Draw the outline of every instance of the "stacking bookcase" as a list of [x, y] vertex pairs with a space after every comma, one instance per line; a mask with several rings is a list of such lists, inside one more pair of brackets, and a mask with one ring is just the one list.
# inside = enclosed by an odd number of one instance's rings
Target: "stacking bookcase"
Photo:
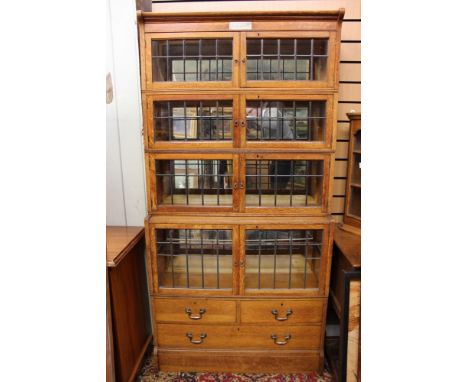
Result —
[[148, 213], [146, 224], [147, 257], [155, 346], [154, 355], [162, 371], [302, 372], [320, 370], [323, 366], [323, 347], [334, 224], [331, 218], [331, 205], [334, 157], [336, 142], [336, 121], [340, 35], [344, 9], [334, 11], [266, 13], [209, 13], [171, 14], [139, 13], [139, 27]]

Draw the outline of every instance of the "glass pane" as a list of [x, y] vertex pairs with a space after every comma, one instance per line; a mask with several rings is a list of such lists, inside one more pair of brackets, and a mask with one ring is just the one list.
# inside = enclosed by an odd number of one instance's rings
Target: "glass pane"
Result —
[[202, 229], [156, 229], [156, 238], [159, 286], [169, 288], [232, 289], [232, 230]]
[[233, 167], [232, 160], [156, 160], [156, 178], [158, 194], [158, 200], [161, 205], [198, 206], [232, 206], [232, 181]]
[[355, 187], [351, 184], [351, 191], [349, 203], [348, 214], [355, 217], [360, 218], [361, 216], [361, 188], [359, 187]]
[[354, 151], [360, 154], [361, 152], [361, 130], [358, 130], [354, 136]]
[[227, 81], [232, 79], [232, 39], [181, 39], [179, 40], [152, 40], [152, 51], [153, 67], [152, 74], [153, 82], [162, 81], [187, 82], [208, 81]]
[[203, 140], [217, 141], [218, 140], [232, 140], [232, 101], [199, 100], [195, 101], [154, 101], [154, 113], [153, 119], [154, 127], [154, 136], [155, 141], [178, 141], [183, 140], [187, 141], [192, 140], [196, 141]]
[[252, 101], [248, 100], [246, 104], [247, 128], [247, 141], [267, 141], [271, 140], [282, 141], [319, 141], [323, 142], [325, 140], [326, 118], [326, 106], [325, 101]]
[[328, 49], [328, 39], [247, 39], [247, 80], [309, 80], [326, 81]]
[[352, 183], [357, 185], [361, 185], [361, 154], [355, 153], [353, 153], [353, 161], [351, 171], [352, 171], [351, 180]]
[[323, 231], [319, 230], [246, 230], [246, 255], [245, 285], [246, 289], [315, 289], [319, 288]]
[[246, 205], [250, 207], [320, 207], [322, 202], [323, 173], [323, 161], [319, 160], [246, 160]]

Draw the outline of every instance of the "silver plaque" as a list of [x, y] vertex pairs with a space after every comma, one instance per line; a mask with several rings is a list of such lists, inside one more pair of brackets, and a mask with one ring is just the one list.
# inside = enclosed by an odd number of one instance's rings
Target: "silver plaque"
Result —
[[252, 23], [251, 21], [247, 21], [245, 22], [230, 22], [229, 25], [229, 30], [252, 30]]

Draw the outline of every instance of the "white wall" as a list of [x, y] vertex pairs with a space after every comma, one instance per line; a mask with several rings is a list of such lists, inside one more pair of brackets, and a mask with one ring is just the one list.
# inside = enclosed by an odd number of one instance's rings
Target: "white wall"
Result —
[[106, 106], [107, 118], [107, 165], [106, 194], [107, 200], [106, 219], [107, 225], [143, 226], [146, 213], [146, 206], [143, 143], [141, 134], [142, 126], [137, 26], [135, 0], [107, 0], [107, 63], [106, 74], [111, 73], [113, 85], [113, 101]]

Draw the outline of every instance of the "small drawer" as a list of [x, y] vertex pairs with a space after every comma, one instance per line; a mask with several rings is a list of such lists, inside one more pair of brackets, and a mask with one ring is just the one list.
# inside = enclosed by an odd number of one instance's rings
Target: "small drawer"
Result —
[[266, 300], [244, 301], [240, 301], [240, 313], [241, 323], [269, 323], [267, 324], [283, 323], [286, 325], [304, 323], [322, 323], [324, 303], [324, 299], [314, 299], [310, 300]]
[[213, 299], [177, 299], [157, 298], [153, 300], [153, 314], [156, 321], [161, 322], [199, 323], [236, 323], [236, 301]]
[[289, 326], [285, 327], [271, 326], [233, 326], [211, 325], [189, 325], [167, 324], [157, 324], [157, 339], [159, 347], [170, 348], [200, 348], [219, 349], [242, 348], [279, 350], [286, 349], [313, 349], [320, 347], [321, 331], [321, 326]]

